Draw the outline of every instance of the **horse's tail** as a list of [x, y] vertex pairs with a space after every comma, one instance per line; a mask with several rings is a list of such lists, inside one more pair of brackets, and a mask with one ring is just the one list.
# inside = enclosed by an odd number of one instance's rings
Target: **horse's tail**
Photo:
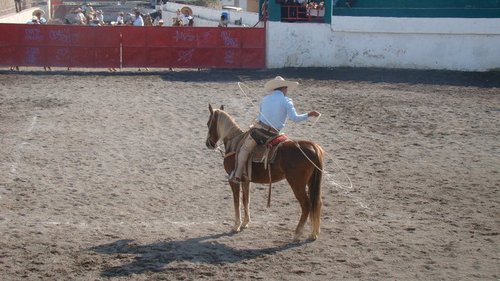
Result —
[[309, 197], [311, 202], [310, 217], [313, 230], [313, 236], [314, 240], [320, 233], [320, 217], [322, 204], [321, 195], [321, 190], [322, 178], [324, 162], [324, 151], [322, 147], [317, 144], [313, 144], [314, 149], [316, 153], [314, 159], [311, 159], [314, 165], [314, 170], [308, 184], [309, 188]]

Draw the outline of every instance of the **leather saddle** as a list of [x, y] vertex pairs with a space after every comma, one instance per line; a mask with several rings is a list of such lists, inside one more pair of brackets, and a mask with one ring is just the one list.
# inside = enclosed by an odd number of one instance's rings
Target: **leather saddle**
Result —
[[257, 145], [254, 149], [249, 159], [254, 163], [263, 163], [267, 168], [267, 164], [272, 164], [275, 160], [278, 148], [285, 142], [289, 140], [289, 139], [285, 134], [281, 134], [271, 139], [265, 144], [261, 145]]

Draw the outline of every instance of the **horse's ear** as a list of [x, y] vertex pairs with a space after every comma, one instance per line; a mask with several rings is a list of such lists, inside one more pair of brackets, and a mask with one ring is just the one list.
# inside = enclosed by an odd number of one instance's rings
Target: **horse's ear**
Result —
[[222, 104], [220, 108], [222, 110], [224, 110], [224, 106]]
[[213, 114], [213, 109], [211, 105], [212, 104], [209, 104], [209, 108], [210, 114]]

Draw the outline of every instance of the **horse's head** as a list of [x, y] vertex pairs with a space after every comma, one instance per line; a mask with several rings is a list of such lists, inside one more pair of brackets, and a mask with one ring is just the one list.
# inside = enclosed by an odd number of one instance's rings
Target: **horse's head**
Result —
[[[221, 136], [219, 135], [218, 122], [220, 112], [216, 109], [215, 111], [212, 107], [210, 103], [209, 105], [209, 109], [210, 115], [209, 119], [207, 123], [208, 131], [206, 142], [206, 146], [211, 149], [215, 149], [219, 140]], [[224, 108], [225, 107], [221, 106], [220, 110], [223, 110]]]

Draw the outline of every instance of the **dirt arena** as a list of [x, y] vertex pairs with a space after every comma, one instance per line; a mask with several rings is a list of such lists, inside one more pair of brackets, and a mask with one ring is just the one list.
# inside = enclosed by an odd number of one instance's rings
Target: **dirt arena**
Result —
[[[94, 71], [55, 71], [47, 73], [31, 67], [20, 72], [0, 71], [0, 280], [360, 280], [500, 280], [500, 72], [474, 73], [431, 71], [393, 71], [374, 69], [297, 69], [250, 71], [203, 71], [189, 70], [111, 73]], [[234, 216], [231, 192], [222, 168], [222, 155], [205, 147], [209, 103], [225, 106], [241, 126], [248, 126], [256, 115], [264, 83], [276, 75], [299, 81], [301, 85], [297, 91], [290, 93], [299, 112], [318, 110], [323, 114], [319, 120], [296, 124], [288, 122], [285, 132], [294, 139], [313, 139], [325, 148], [327, 157], [323, 186], [322, 232], [318, 241], [308, 242], [309, 223], [300, 242], [291, 241], [299, 216], [299, 206], [286, 182], [274, 185], [271, 208], [266, 208], [267, 186], [251, 185], [251, 226], [239, 233], [231, 233]], [[238, 89], [237, 81], [247, 84], [246, 95]]]

